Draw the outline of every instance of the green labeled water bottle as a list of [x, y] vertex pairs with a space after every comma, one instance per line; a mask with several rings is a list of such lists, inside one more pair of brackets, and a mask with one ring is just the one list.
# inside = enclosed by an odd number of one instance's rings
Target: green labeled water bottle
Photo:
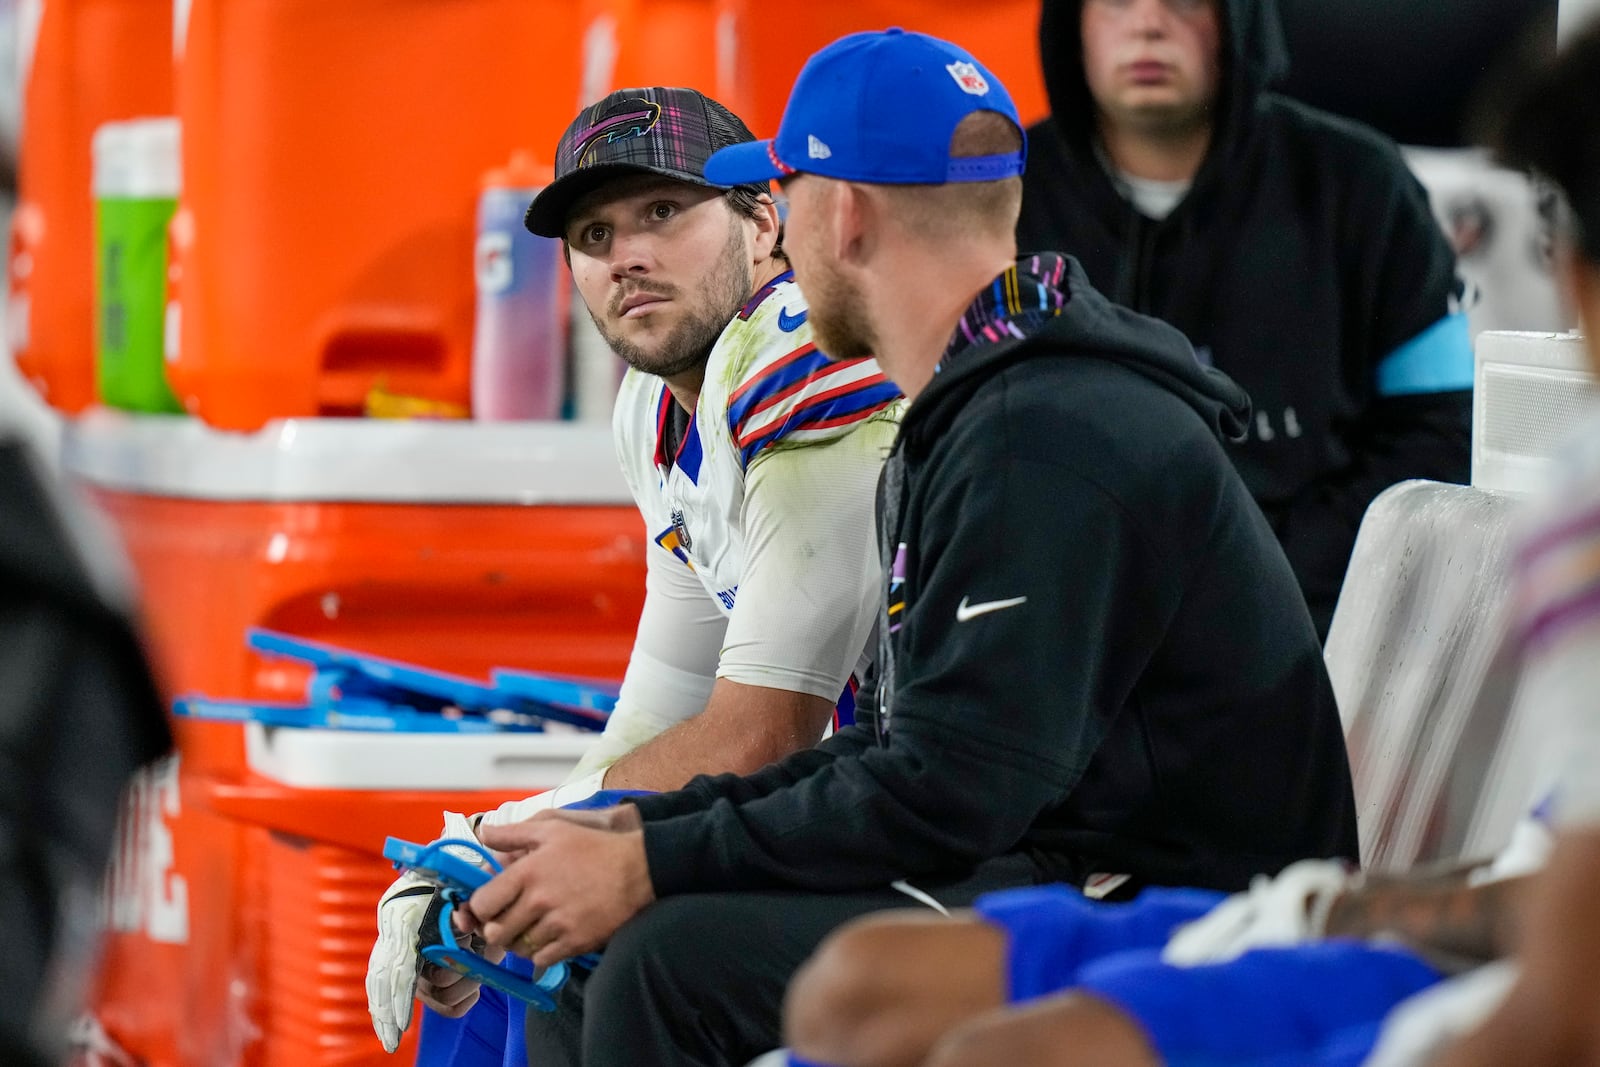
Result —
[[95, 315], [96, 375], [99, 398], [108, 405], [140, 412], [177, 413], [183, 410], [166, 381], [164, 359], [164, 339], [169, 222], [175, 211], [180, 188], [179, 125], [177, 118], [161, 117], [103, 124], [93, 136], [93, 187], [95, 202]]

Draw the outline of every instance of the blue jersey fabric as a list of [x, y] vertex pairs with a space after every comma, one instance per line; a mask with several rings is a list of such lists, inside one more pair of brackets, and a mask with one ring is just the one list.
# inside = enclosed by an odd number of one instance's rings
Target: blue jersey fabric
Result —
[[562, 805], [559, 810], [574, 811], [599, 810], [618, 806], [629, 798], [651, 795], [653, 791], [632, 789], [602, 789], [587, 797]]
[[1150, 888], [1128, 903], [1107, 903], [1088, 900], [1076, 889], [1067, 885], [1047, 885], [988, 894], [975, 901], [976, 912], [1007, 933], [1007, 1000], [1013, 1004], [1073, 987], [1080, 968], [1104, 956], [1139, 949], [1160, 949], [1178, 926], [1204, 915], [1226, 896], [1210, 890]]
[[978, 914], [1007, 933], [1007, 1000], [1013, 1004], [1076, 988], [1111, 1001], [1137, 1020], [1169, 1067], [1358, 1067], [1375, 1044], [1385, 1015], [1402, 1000], [1436, 983], [1442, 976], [1413, 953], [1395, 946], [1339, 941], [1251, 951], [1230, 962], [1181, 968], [1163, 963], [1159, 953], [1176, 927], [1207, 914], [1226, 895], [1204, 890], [1151, 888], [1129, 903], [1110, 904], [1088, 900], [1072, 886], [1054, 884], [981, 896], [975, 905]]
[[1400, 1001], [1436, 983], [1443, 976], [1413, 953], [1400, 947], [1351, 941], [1331, 941], [1284, 948], [1254, 950], [1226, 963], [1181, 968], [1161, 962], [1158, 949], [1112, 954], [1085, 966], [1078, 975], [1077, 987], [1111, 1002], [1139, 1021], [1151, 1043], [1170, 1067], [1205, 1067], [1228, 1064], [1238, 1067], [1287, 1067], [1291, 1064], [1329, 1066], [1360, 1063], [1376, 1040], [1382, 1019]]
[[[524, 1031], [524, 1004], [493, 988], [483, 986], [478, 1002], [460, 1019], [449, 1019], [428, 1009], [423, 1010], [416, 1067], [526, 1067], [527, 1059]], [[531, 961], [508, 954], [502, 964], [525, 977], [531, 977], [534, 970]]]

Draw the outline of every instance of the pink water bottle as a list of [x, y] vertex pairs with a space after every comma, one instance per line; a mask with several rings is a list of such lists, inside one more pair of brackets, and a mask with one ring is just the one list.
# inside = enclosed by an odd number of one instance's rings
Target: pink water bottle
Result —
[[530, 156], [518, 152], [507, 167], [486, 173], [479, 205], [475, 255], [476, 309], [472, 351], [472, 409], [475, 419], [495, 421], [561, 418], [565, 399], [569, 286], [559, 240], [532, 235], [522, 224], [526, 208], [541, 187], [553, 178], [549, 168], [537, 165]]

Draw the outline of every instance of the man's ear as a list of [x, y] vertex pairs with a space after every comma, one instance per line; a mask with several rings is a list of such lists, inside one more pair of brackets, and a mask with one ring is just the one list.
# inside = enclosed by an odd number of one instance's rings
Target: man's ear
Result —
[[771, 257], [780, 239], [782, 227], [776, 202], [768, 195], [763, 195], [758, 202], [757, 212], [752, 219], [755, 229], [752, 245], [752, 251], [755, 262], [760, 263]]
[[875, 226], [881, 215], [881, 206], [866, 187], [850, 182], [841, 181], [833, 183], [833, 202], [830, 213], [833, 225], [833, 259], [842, 264], [863, 265], [871, 255], [875, 244]]

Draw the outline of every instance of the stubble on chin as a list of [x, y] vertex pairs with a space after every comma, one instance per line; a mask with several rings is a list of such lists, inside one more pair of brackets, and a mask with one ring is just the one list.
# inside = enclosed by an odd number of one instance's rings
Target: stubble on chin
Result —
[[730, 316], [725, 316], [714, 322], [708, 321], [715, 316], [694, 316], [678, 323], [659, 344], [648, 346], [642, 345], [608, 328], [606, 324], [590, 313], [610, 349], [630, 366], [642, 372], [666, 378], [686, 372], [705, 360]]
[[829, 358], [842, 361], [874, 357], [876, 350], [875, 335], [867, 318], [859, 293], [834, 276], [819, 276], [815, 282], [816, 296], [808, 300], [814, 343]]
[[665, 378], [671, 378], [703, 364], [723, 331], [749, 298], [753, 280], [741, 229], [732, 225], [722, 256], [714, 270], [702, 278], [700, 284], [686, 293], [681, 289], [674, 290], [678, 302], [693, 298], [693, 306], [683, 305], [683, 316], [658, 344], [648, 348], [631, 340], [612, 328], [591, 310], [591, 318], [612, 351], [636, 370]]

